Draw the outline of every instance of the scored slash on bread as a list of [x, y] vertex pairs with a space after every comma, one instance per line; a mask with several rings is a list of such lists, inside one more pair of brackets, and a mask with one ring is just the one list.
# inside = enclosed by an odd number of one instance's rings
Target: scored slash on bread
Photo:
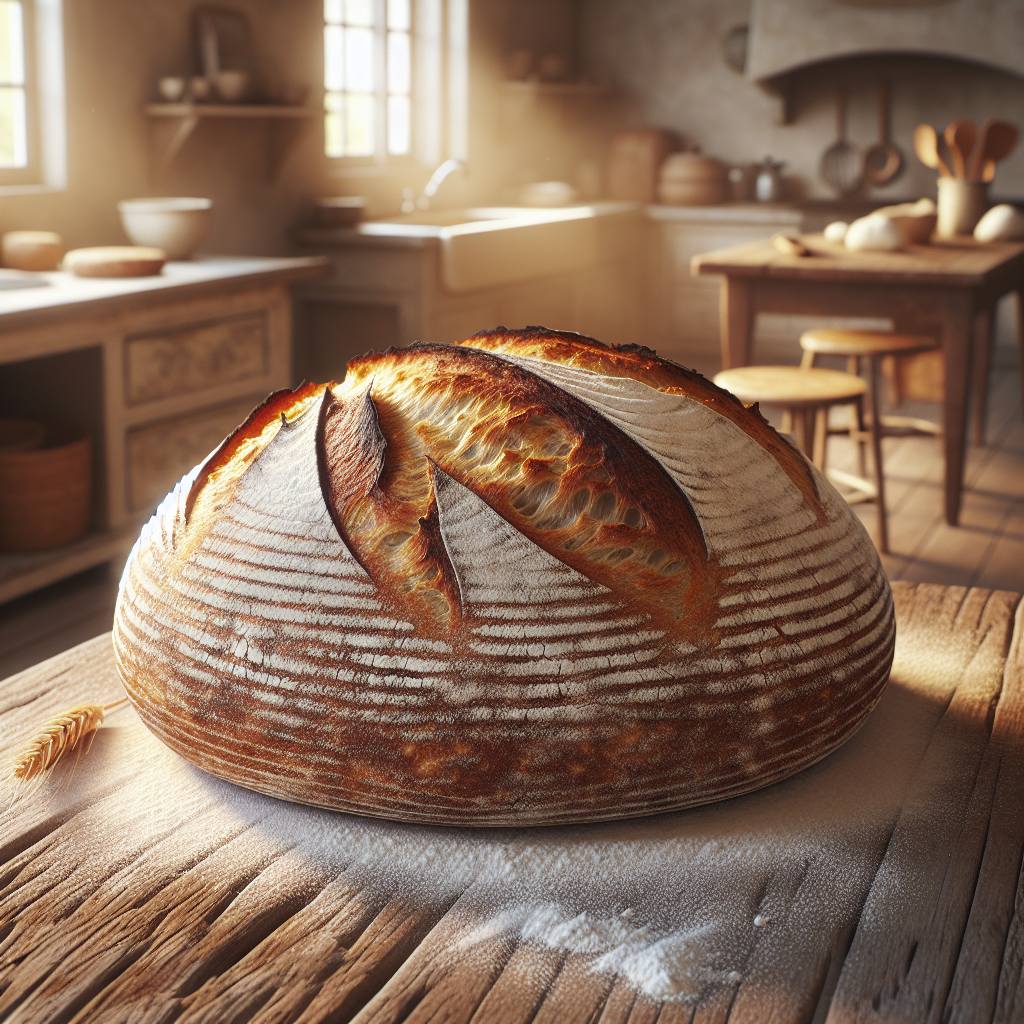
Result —
[[[413, 580], [420, 587], [433, 577], [450, 610], [455, 573], [443, 557], [443, 548], [426, 536], [433, 511], [432, 464], [472, 491], [530, 540], [589, 579], [673, 622], [691, 608], [690, 593], [708, 572], [707, 552], [700, 526], [687, 499], [660, 464], [631, 439], [571, 395], [511, 364], [479, 350], [433, 345], [421, 345], [353, 360], [344, 383], [333, 391], [333, 410], [327, 413], [324, 435], [330, 490], [325, 496], [341, 535], [377, 584], [392, 591]], [[424, 564], [397, 556], [415, 538], [420, 549], [436, 553]], [[370, 403], [356, 444], [350, 422]], [[369, 479], [366, 475], [365, 449], [377, 453]], [[385, 559], [391, 561], [391, 572], [382, 572]]]
[[856, 730], [881, 695], [893, 656], [892, 601], [877, 554], [856, 517], [821, 475], [753, 410], [699, 376], [638, 347], [614, 349], [561, 331], [497, 329], [452, 345], [419, 345], [355, 359], [342, 382], [274, 394], [165, 500], [140, 538], [126, 568], [115, 618], [115, 646], [121, 678], [142, 719], [173, 749], [215, 775], [288, 800], [405, 820], [474, 825], [524, 825], [628, 817], [723, 799], [785, 777], [826, 755]]

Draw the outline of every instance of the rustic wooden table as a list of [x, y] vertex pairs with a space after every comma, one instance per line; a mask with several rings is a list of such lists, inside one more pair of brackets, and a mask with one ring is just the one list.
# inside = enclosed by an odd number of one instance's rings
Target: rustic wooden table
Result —
[[[821, 235], [801, 235], [812, 255], [803, 257], [779, 253], [768, 239], [694, 257], [691, 266], [693, 275], [721, 275], [721, 338], [723, 370], [749, 364], [754, 323], [758, 313], [774, 313], [889, 318], [900, 333], [928, 334], [939, 339], [945, 355], [946, 375], [943, 426], [945, 454], [945, 513], [951, 526], [958, 523], [963, 476], [967, 405], [973, 350], [976, 409], [983, 411], [995, 302], [1009, 291], [1018, 292], [1018, 313], [1024, 316], [1024, 243], [977, 243], [971, 238], [911, 247], [902, 253], [850, 252], [841, 244], [826, 242]], [[1024, 355], [1024, 326], [1019, 331]]]
[[[891, 683], [865, 727], [839, 751], [789, 781], [723, 804], [646, 819], [573, 828], [479, 831], [408, 826], [318, 811], [252, 794], [204, 775], [164, 748], [128, 710], [113, 714], [69, 782], [7, 808], [0, 824], [0, 1019], [23, 1022], [144, 1021], [574, 1022], [1019, 1021], [1024, 1018], [1024, 621], [1017, 594], [896, 583], [898, 642]], [[118, 696], [109, 636], [102, 636], [0, 685], [0, 747], [8, 755], [46, 718], [69, 704]]]

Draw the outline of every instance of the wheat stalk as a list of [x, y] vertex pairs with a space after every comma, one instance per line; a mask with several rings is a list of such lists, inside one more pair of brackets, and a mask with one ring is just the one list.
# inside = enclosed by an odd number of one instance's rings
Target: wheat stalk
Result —
[[103, 722], [107, 712], [115, 710], [127, 702], [127, 696], [109, 704], [83, 704], [64, 710], [40, 727], [39, 731], [17, 752], [8, 764], [4, 781], [14, 790], [14, 800], [23, 786], [30, 785], [33, 790], [60, 764], [72, 753], [76, 753], [75, 765], [82, 755], [88, 753], [96, 732]]

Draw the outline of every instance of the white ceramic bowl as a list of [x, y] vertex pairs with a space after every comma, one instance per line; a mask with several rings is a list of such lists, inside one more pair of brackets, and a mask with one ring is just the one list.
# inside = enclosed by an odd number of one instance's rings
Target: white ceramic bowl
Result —
[[212, 212], [212, 200], [185, 196], [128, 200], [117, 203], [123, 229], [133, 244], [163, 249], [170, 260], [184, 259], [192, 255], [205, 239], [209, 231]]

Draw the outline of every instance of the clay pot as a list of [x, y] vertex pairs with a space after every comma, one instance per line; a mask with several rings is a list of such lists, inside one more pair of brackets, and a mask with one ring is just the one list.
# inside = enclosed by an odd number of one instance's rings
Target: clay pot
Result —
[[729, 197], [728, 168], [718, 160], [697, 153], [675, 153], [669, 155], [661, 165], [658, 188], [658, 197], [661, 202], [672, 205], [715, 205], [726, 201]]

